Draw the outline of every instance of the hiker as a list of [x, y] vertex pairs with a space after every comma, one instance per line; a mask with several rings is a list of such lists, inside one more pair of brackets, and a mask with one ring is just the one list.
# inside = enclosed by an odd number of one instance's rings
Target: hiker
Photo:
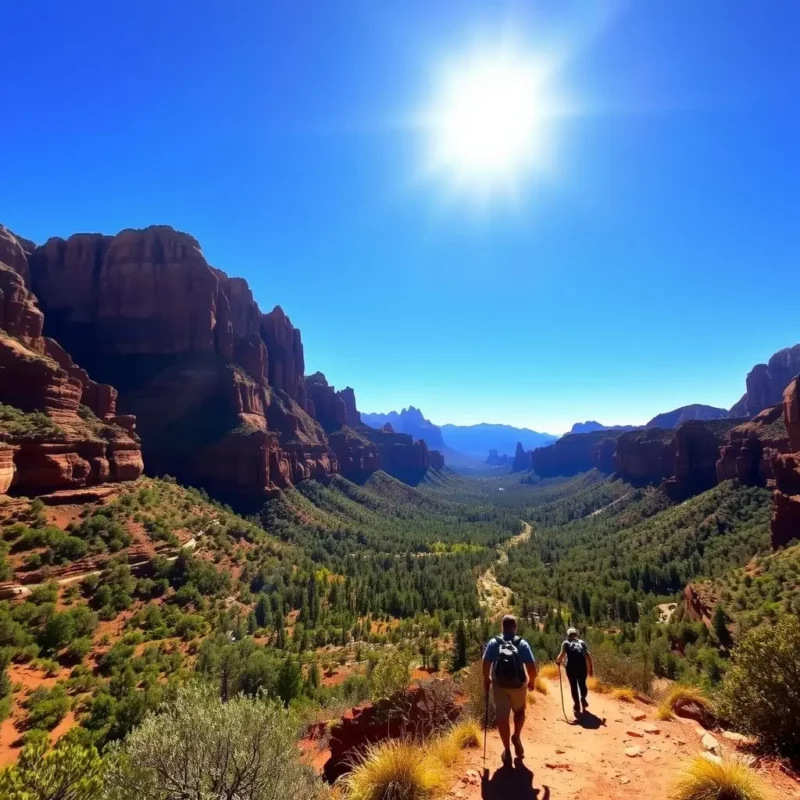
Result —
[[[495, 636], [487, 644], [483, 657], [484, 689], [487, 703], [489, 689], [492, 685], [499, 733], [504, 747], [502, 759], [504, 765], [510, 765], [512, 760], [509, 743], [514, 743], [516, 756], [521, 759], [524, 755], [521, 734], [525, 720], [527, 690], [533, 691], [537, 670], [533, 653], [528, 642], [517, 636], [517, 622], [513, 615], [505, 615], [502, 621], [502, 635]], [[510, 736], [509, 715], [512, 711], [514, 716], [514, 735]]]
[[560, 666], [566, 658], [566, 672], [569, 682], [574, 705], [574, 712], [576, 717], [588, 709], [588, 692], [586, 680], [593, 675], [594, 671], [592, 658], [586, 643], [580, 639], [577, 629], [569, 628], [567, 632], [567, 639], [563, 642], [561, 650], [555, 662]]

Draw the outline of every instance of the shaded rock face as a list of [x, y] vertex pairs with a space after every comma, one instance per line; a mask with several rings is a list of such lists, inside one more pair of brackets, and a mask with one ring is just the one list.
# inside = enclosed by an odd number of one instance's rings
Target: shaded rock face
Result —
[[531, 452], [525, 451], [521, 442], [517, 442], [516, 448], [514, 456], [511, 463], [512, 472], [517, 472], [530, 470], [532, 467], [532, 457]]
[[742, 484], [757, 486], [766, 486], [768, 481], [774, 478], [772, 462], [775, 455], [790, 452], [791, 447], [783, 420], [783, 405], [776, 405], [761, 412], [752, 419], [735, 427], [730, 431], [728, 443], [720, 448], [719, 458], [716, 465], [717, 480], [738, 479]]
[[718, 484], [716, 466], [722, 442], [721, 436], [722, 432], [700, 422], [692, 421], [679, 425], [675, 432], [675, 437], [671, 446], [675, 447], [674, 476], [667, 481], [665, 488], [672, 499], [683, 499], [707, 490]]
[[800, 537], [800, 379], [795, 378], [787, 386], [783, 396], [782, 410], [790, 447], [794, 452], [787, 454], [776, 454], [771, 458], [776, 490], [773, 496], [773, 512], [771, 522], [771, 539], [773, 548], [778, 548]]
[[12, 263], [0, 263], [0, 402], [24, 413], [0, 425], [0, 494], [10, 491], [31, 495], [62, 489], [74, 489], [109, 481], [133, 480], [143, 472], [140, 443], [135, 433], [135, 418], [116, 416], [116, 391], [110, 386], [92, 381], [57, 342], [42, 335], [44, 317], [34, 297], [25, 286], [23, 275], [31, 277], [26, 255], [32, 248], [29, 242], [18, 243], [9, 231], [0, 228], [0, 254]]
[[[580, 434], [567, 434], [550, 446], [535, 449], [531, 456], [532, 467], [538, 475], [544, 478], [563, 476], [568, 477], [601, 465], [609, 467], [608, 449], [612, 446], [606, 443], [615, 440], [614, 435], [607, 429], [600, 429], [590, 433]], [[607, 471], [614, 471], [613, 467]]]
[[497, 449], [491, 449], [487, 458], [484, 463], [491, 466], [500, 466], [507, 465], [512, 459], [507, 454], [499, 455]]
[[800, 343], [773, 354], [767, 364], [758, 364], [749, 373], [746, 380], [746, 393], [730, 411], [730, 417], [750, 417], [769, 407], [782, 403], [784, 390], [792, 379], [800, 373]]
[[649, 483], [659, 483], [675, 474], [675, 444], [672, 434], [656, 428], [643, 431], [628, 432], [619, 437], [614, 461], [617, 474], [634, 485], [643, 485]]
[[337, 392], [345, 407], [345, 424], [350, 427], [355, 429], [362, 425], [361, 415], [357, 408], [355, 394], [354, 390], [350, 386]]
[[713, 609], [713, 602], [705, 595], [700, 586], [689, 583], [684, 590], [684, 607], [687, 615], [693, 622], [702, 622], [708, 626], [712, 625], [711, 624]]
[[613, 438], [605, 438], [593, 447], [594, 466], [602, 472], [607, 473], [611, 473], [615, 471], [614, 461], [614, 457], [617, 447], [617, 441]]

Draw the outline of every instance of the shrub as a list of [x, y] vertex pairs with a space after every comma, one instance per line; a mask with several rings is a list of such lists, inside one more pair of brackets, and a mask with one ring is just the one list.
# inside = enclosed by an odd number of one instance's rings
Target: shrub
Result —
[[786, 615], [774, 625], [764, 625], [749, 632], [733, 651], [733, 665], [723, 681], [720, 700], [720, 709], [723, 716], [734, 722], [744, 731], [759, 738], [765, 746], [788, 757], [800, 757], [800, 726], [796, 723], [800, 715], [800, 662], [796, 659], [800, 648], [800, 621], [795, 615]]
[[758, 778], [752, 770], [740, 762], [727, 760], [718, 763], [700, 755], [689, 763], [676, 783], [672, 795], [673, 800], [766, 800], [767, 795]]
[[650, 695], [652, 689], [653, 673], [649, 654], [643, 652], [631, 657], [615, 650], [611, 646], [603, 645], [595, 651], [594, 660], [596, 672], [601, 681], [612, 686], [630, 687], [641, 693]]
[[296, 739], [298, 725], [295, 717], [278, 703], [261, 699], [253, 700], [239, 696], [222, 704], [213, 688], [204, 684], [190, 684], [179, 689], [175, 701], [157, 713], [147, 715], [141, 724], [131, 732], [122, 744], [112, 745], [107, 784], [113, 797], [234, 797], [238, 796], [288, 798], [295, 800], [315, 800], [320, 794], [320, 782], [309, 768], [300, 763]]
[[56, 798], [67, 800], [93, 800], [102, 795], [104, 768], [104, 763], [94, 747], [85, 747], [76, 742], [62, 740], [50, 751], [48, 739], [44, 737], [34, 741], [23, 748], [17, 763], [0, 774], [0, 796], [7, 800], [52, 800]]
[[[483, 726], [486, 712], [485, 706], [486, 696], [484, 689], [482, 664], [479, 660], [471, 664], [464, 674], [462, 686], [467, 697], [465, 708], [466, 713]], [[488, 724], [490, 728], [496, 726], [496, 711], [493, 698], [493, 694], [490, 690], [488, 697]]]
[[702, 715], [713, 716], [714, 712], [714, 707], [712, 702], [699, 687], [688, 685], [674, 685], [660, 702], [657, 711], [657, 719], [668, 720], [682, 709], [695, 705]]
[[542, 675], [537, 674], [534, 685], [535, 687], [535, 691], [545, 695], [549, 694], [549, 686], [546, 679]]
[[70, 702], [65, 689], [62, 685], [57, 684], [51, 689], [41, 687], [35, 690], [25, 702], [25, 707], [28, 711], [28, 719], [31, 729], [51, 730], [62, 720], [69, 710]]
[[632, 703], [635, 701], [636, 697], [634, 690], [629, 687], [619, 687], [612, 689], [610, 693], [613, 698], [623, 702]]
[[341, 780], [348, 800], [427, 800], [440, 794], [445, 787], [446, 773], [441, 762], [415, 745], [408, 742], [394, 740], [371, 746], [355, 762], [353, 770]]
[[444, 735], [426, 743], [425, 747], [427, 753], [437, 760], [444, 766], [448, 768], [452, 767], [461, 757], [461, 749], [453, 738], [448, 735]]
[[407, 689], [409, 684], [409, 657], [401, 651], [390, 651], [381, 656], [371, 673], [372, 695], [373, 701], [394, 697]]

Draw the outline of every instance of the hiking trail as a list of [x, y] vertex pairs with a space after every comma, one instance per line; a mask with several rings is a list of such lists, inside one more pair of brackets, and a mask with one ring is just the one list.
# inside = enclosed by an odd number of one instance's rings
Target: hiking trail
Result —
[[[562, 715], [558, 683], [557, 679], [547, 681], [548, 695], [535, 692], [535, 701], [527, 706], [527, 718], [522, 737], [525, 752], [524, 759], [510, 768], [501, 767], [502, 746], [496, 730], [489, 730], [486, 767], [488, 771], [483, 780], [482, 740], [480, 748], [468, 750], [465, 758], [454, 773], [448, 797], [463, 800], [600, 800], [668, 800], [671, 787], [684, 762], [703, 752], [702, 738], [707, 732], [690, 720], [656, 721], [654, 705], [622, 702], [608, 695], [590, 694], [590, 713], [577, 724], [570, 715], [571, 724], [566, 723]], [[800, 799], [800, 784], [782, 772], [776, 764], [767, 764], [756, 768], [776, 797], [795, 800]], [[736, 752], [733, 745], [719, 733], [712, 733], [721, 753], [731, 756]], [[565, 703], [569, 715], [571, 701], [565, 680]]]
[[494, 569], [498, 564], [502, 565], [508, 563], [508, 550], [528, 540], [533, 532], [532, 525], [522, 520], [523, 531], [517, 535], [500, 544], [497, 548], [497, 558], [494, 564], [481, 574], [477, 581], [477, 587], [480, 604], [487, 609], [490, 619], [498, 618], [512, 611], [511, 598], [513, 594], [511, 589], [499, 583], [494, 573]]

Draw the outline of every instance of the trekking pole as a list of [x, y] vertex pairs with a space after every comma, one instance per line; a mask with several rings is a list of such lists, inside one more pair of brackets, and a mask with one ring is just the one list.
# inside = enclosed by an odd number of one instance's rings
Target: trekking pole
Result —
[[561, 665], [558, 663], [559, 682], [561, 698], [562, 712], [565, 720], [569, 725], [569, 721], [566, 714], [564, 702], [563, 689], [562, 677], [561, 672]]
[[487, 738], [488, 730], [488, 726], [489, 710], [488, 708], [489, 692], [488, 688], [485, 693], [485, 704], [484, 727], [484, 751], [483, 755], [484, 767], [484, 771], [486, 768]]

